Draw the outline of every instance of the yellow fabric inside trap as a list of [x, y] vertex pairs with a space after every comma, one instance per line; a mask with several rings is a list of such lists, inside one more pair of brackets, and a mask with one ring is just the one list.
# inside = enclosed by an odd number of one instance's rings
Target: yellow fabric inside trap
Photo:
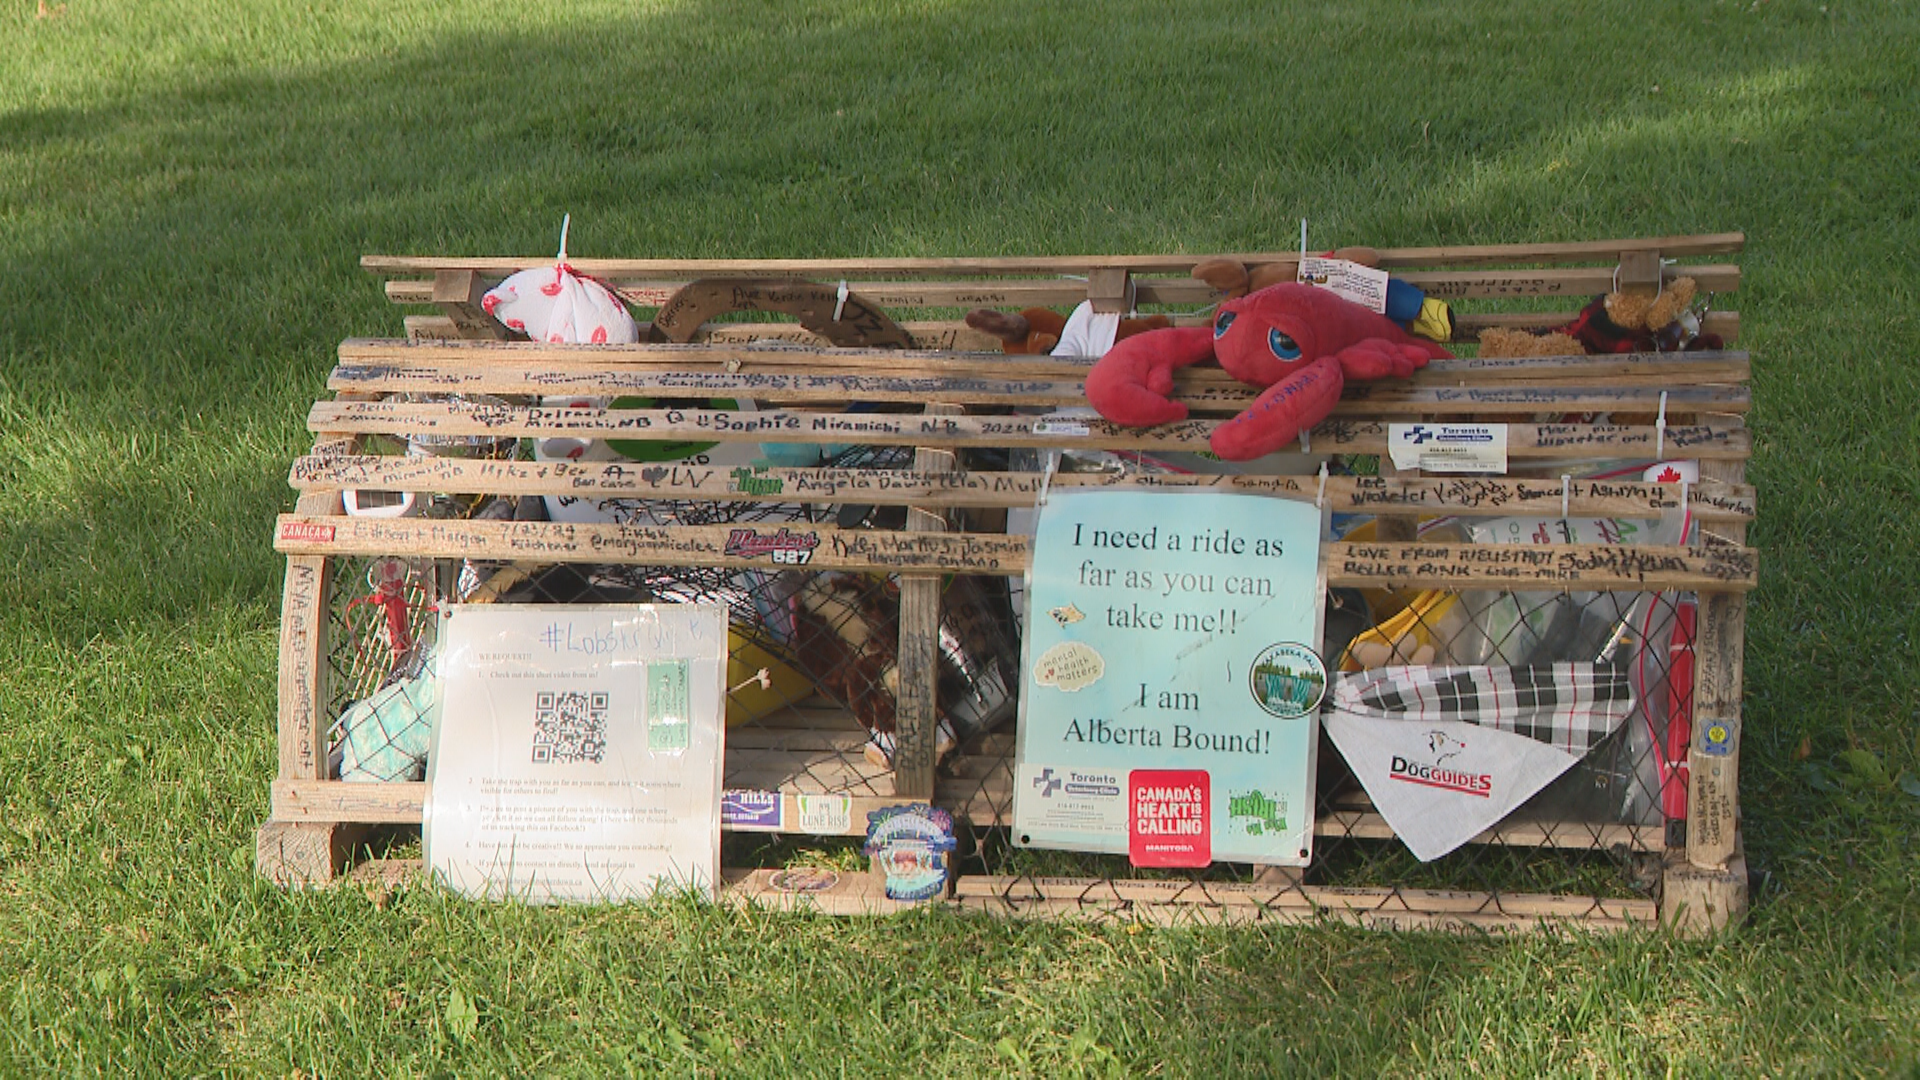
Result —
[[[784, 707], [805, 699], [814, 692], [813, 684], [806, 676], [737, 630], [729, 630], [729, 648], [727, 685], [730, 689], [726, 706], [726, 723], [733, 726], [762, 718]], [[764, 688], [755, 677], [763, 667], [768, 673], [768, 683]]]

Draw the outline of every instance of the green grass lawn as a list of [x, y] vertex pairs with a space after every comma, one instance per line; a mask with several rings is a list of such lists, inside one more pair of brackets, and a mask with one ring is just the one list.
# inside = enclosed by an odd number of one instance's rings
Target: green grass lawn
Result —
[[[0, 1073], [966, 1073], [1911, 1073], [1920, 1058], [1920, 340], [1919, 19], [1911, 3], [1802, 2], [1013, 4], [1003, 0], [493, 4], [461, 0], [67, 0], [42, 17], [31, 0], [0, 1], [0, 846]], [[824, 256], [1286, 249], [1306, 216], [1319, 243], [1394, 246], [1745, 231], [1742, 345], [1753, 353], [1761, 582], [1747, 624], [1746, 836], [1759, 885], [1749, 923], [1721, 941], [1561, 936], [1502, 942], [1326, 929], [1165, 930], [1012, 924], [931, 912], [886, 922], [789, 917], [684, 904], [558, 911], [472, 904], [429, 890], [282, 892], [254, 876], [253, 833], [268, 811], [280, 572], [269, 529], [338, 341], [400, 329], [361, 253], [543, 254], [566, 211], [576, 255]]]

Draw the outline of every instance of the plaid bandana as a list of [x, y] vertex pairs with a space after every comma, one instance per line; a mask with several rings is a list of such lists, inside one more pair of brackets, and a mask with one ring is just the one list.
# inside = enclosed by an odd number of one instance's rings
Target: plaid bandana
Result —
[[1563, 662], [1546, 665], [1506, 667], [1478, 666], [1444, 667], [1412, 666], [1384, 667], [1341, 676], [1330, 695], [1330, 708], [1356, 718], [1423, 722], [1456, 721], [1511, 732], [1581, 756], [1618, 727], [1634, 706], [1625, 670], [1605, 664]]

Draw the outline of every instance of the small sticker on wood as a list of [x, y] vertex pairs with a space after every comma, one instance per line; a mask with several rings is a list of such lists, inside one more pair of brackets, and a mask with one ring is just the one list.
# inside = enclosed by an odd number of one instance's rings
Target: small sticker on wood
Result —
[[1393, 423], [1388, 425], [1389, 455], [1395, 467], [1401, 469], [1418, 469], [1425, 472], [1502, 474], [1508, 471], [1508, 441], [1506, 424]]
[[1731, 755], [1736, 739], [1736, 730], [1734, 722], [1730, 720], [1710, 720], [1702, 727], [1700, 751], [1707, 756], [1718, 757], [1726, 757]]
[[335, 536], [335, 526], [308, 522], [288, 521], [281, 524], [279, 532], [279, 541], [283, 543], [305, 544], [314, 543], [332, 543]]
[[729, 789], [723, 792], [721, 800], [721, 819], [723, 827], [736, 828], [781, 830], [784, 825], [784, 801], [778, 792], [761, 790]]
[[828, 892], [838, 885], [840, 878], [838, 873], [830, 869], [805, 867], [781, 869], [769, 877], [769, 885], [774, 891], [785, 894], [814, 894]]
[[843, 795], [814, 795], [802, 794], [797, 796], [799, 828], [802, 832], [819, 835], [847, 835], [851, 830], [851, 797]]
[[1088, 437], [1092, 432], [1088, 424], [1078, 421], [1055, 419], [1035, 421], [1032, 429], [1034, 434], [1040, 436]]

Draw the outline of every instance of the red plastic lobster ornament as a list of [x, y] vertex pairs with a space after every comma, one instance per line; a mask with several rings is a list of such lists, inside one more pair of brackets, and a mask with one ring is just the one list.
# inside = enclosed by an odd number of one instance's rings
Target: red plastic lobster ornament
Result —
[[1387, 317], [1321, 288], [1282, 282], [1219, 305], [1212, 328], [1171, 328], [1139, 334], [1121, 341], [1094, 366], [1085, 384], [1089, 401], [1104, 418], [1128, 426], [1150, 426], [1185, 419], [1188, 407], [1170, 399], [1174, 370], [1213, 359], [1238, 381], [1266, 389], [1246, 410], [1214, 431], [1210, 446], [1221, 459], [1243, 461], [1273, 453], [1331, 413], [1347, 381], [1407, 376], [1432, 360], [1453, 356], [1439, 345], [1410, 335]]

